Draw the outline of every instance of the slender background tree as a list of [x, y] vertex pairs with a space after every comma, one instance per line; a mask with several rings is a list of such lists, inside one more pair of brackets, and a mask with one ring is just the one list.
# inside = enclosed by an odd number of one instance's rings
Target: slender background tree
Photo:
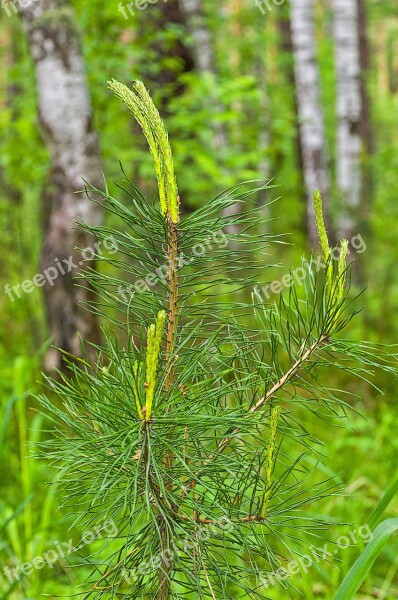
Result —
[[312, 191], [320, 188], [327, 208], [330, 200], [330, 176], [328, 166], [328, 155], [323, 111], [322, 107], [315, 30], [315, 0], [291, 0], [291, 21], [292, 43], [295, 65], [295, 77], [300, 133], [300, 142], [307, 201], [306, 206], [308, 239], [312, 248], [317, 244], [317, 233], [314, 225], [315, 221], [312, 203]]
[[358, 226], [358, 220], [361, 209], [361, 200], [363, 189], [361, 161], [363, 153], [361, 131], [361, 125], [363, 109], [362, 105], [363, 99], [361, 93], [361, 72], [358, 4], [358, 0], [333, 0], [335, 61], [336, 66], [337, 98], [337, 146], [336, 150], [337, 164], [337, 185], [342, 205], [339, 210], [338, 227], [338, 235], [345, 238], [351, 238]]

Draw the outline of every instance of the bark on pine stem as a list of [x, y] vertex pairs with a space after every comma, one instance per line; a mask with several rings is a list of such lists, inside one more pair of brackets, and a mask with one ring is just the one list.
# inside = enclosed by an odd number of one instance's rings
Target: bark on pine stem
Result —
[[[74, 355], [81, 356], [80, 336], [95, 343], [101, 340], [97, 318], [79, 305], [93, 298], [93, 290], [86, 284], [80, 282], [83, 287], [76, 287], [74, 280], [76, 269], [69, 261], [78, 267], [83, 259], [81, 252], [76, 251], [75, 247], [92, 248], [94, 240], [87, 234], [75, 228], [76, 222], [81, 219], [90, 225], [99, 225], [102, 221], [102, 209], [84, 196], [74, 194], [84, 187], [83, 177], [99, 187], [101, 182], [101, 169], [97, 136], [93, 129], [90, 103], [83, 58], [72, 12], [62, 0], [40, 0], [40, 2], [21, 3], [19, 8], [36, 71], [39, 121], [45, 141], [50, 150], [51, 164], [47, 187], [43, 197], [44, 229], [44, 242], [41, 258], [41, 273], [50, 268], [56, 271], [59, 264], [66, 267], [50, 284], [46, 283], [44, 290], [48, 321], [53, 344]], [[53, 349], [46, 356], [45, 369], [50, 370], [61, 366], [59, 353]]]
[[[178, 314], [178, 234], [177, 225], [168, 215], [168, 257], [169, 269], [168, 273], [169, 297], [166, 351], [166, 362], [169, 370], [166, 378], [165, 387], [166, 393], [170, 390], [175, 380], [175, 367], [174, 363], [175, 359], [174, 354]], [[168, 600], [171, 596], [171, 584], [170, 575], [172, 568], [171, 558], [161, 566], [159, 573], [159, 583], [158, 600]], [[161, 538], [162, 556], [171, 556], [170, 533], [167, 522], [163, 519], [161, 530]], [[164, 457], [164, 466], [166, 471], [172, 469], [173, 459], [173, 454], [170, 450]], [[170, 490], [172, 487], [172, 482], [168, 480], [166, 488]]]
[[175, 375], [174, 365], [172, 363], [172, 356], [175, 344], [175, 337], [177, 324], [178, 310], [178, 249], [177, 226], [169, 215], [168, 220], [168, 256], [169, 268], [168, 272], [169, 288], [169, 300], [168, 317], [167, 334], [166, 357], [166, 362], [170, 364], [169, 371], [166, 379], [165, 388], [167, 392], [169, 390], [174, 381]]

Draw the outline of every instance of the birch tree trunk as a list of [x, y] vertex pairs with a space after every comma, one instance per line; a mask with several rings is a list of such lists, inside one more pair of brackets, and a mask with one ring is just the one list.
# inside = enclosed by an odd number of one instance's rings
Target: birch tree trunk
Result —
[[[76, 191], [84, 187], [82, 176], [95, 185], [100, 184], [101, 170], [97, 137], [93, 130], [89, 97], [83, 60], [72, 12], [62, 0], [42, 0], [28, 3], [27, 7], [20, 4], [20, 10], [36, 72], [38, 99], [38, 116], [43, 136], [51, 155], [51, 167], [47, 188], [44, 194], [43, 210], [45, 217], [45, 236], [41, 259], [41, 272], [51, 274], [45, 284], [44, 289], [49, 326], [53, 344], [77, 356], [82, 354], [79, 336], [94, 342], [99, 342], [99, 329], [96, 317], [82, 308], [78, 303], [93, 300], [93, 292], [83, 281], [79, 282], [82, 287], [76, 287], [74, 277], [85, 256], [74, 247], [93, 248], [94, 240], [84, 233], [76, 229], [75, 224], [80, 218], [91, 225], [100, 224], [102, 219], [101, 208], [83, 195], [75, 195]], [[47, 356], [45, 367], [49, 370], [61, 366], [59, 353], [52, 349]]]
[[337, 88], [337, 146], [336, 150], [337, 184], [342, 205], [339, 212], [338, 227], [338, 237], [350, 239], [358, 222], [362, 188], [361, 163], [362, 142], [361, 137], [361, 115], [362, 111], [361, 92], [361, 72], [359, 42], [358, 11], [357, 0], [333, 0], [335, 57]]
[[314, 0], [291, 0], [291, 25], [292, 41], [295, 64], [295, 79], [299, 120], [300, 140], [307, 200], [307, 229], [309, 242], [314, 248], [318, 242], [312, 199], [313, 189], [320, 189], [326, 208], [329, 201], [329, 179], [324, 119], [321, 102], [319, 71], [317, 61], [314, 15]]

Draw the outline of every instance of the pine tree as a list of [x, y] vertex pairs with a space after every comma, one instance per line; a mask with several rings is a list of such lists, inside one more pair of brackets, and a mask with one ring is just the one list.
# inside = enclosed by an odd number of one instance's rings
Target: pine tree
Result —
[[[117, 185], [130, 197], [129, 207], [113, 197], [107, 185], [103, 191], [87, 184], [87, 191], [102, 195], [104, 208], [121, 218], [122, 230], [81, 225], [102, 241], [112, 236], [120, 252], [110, 257], [97, 256], [134, 280], [131, 285], [108, 271], [89, 270], [86, 275], [101, 301], [88, 307], [107, 320], [104, 346], [94, 346], [101, 356], [97, 363], [69, 361], [70, 377], [48, 383], [63, 402], [62, 409], [50, 398], [41, 400], [57, 421], [56, 439], [48, 442], [52, 457], [58, 461], [67, 501], [73, 506], [77, 523], [98, 524], [113, 518], [119, 531], [115, 539], [107, 542], [93, 568], [93, 580], [83, 598], [135, 598], [163, 600], [181, 598], [265, 598], [266, 573], [274, 573], [288, 560], [305, 552], [303, 530], [316, 536], [326, 522], [310, 514], [308, 505], [335, 492], [334, 482], [310, 483], [306, 455], [317, 452], [317, 442], [299, 420], [306, 410], [323, 419], [342, 419], [350, 396], [323, 383], [324, 370], [339, 369], [368, 380], [375, 365], [391, 372], [393, 360], [368, 344], [342, 340], [340, 332], [350, 320], [347, 279], [347, 243], [343, 241], [338, 252], [331, 248], [323, 220], [321, 195], [315, 191], [314, 206], [324, 268], [317, 272], [315, 259], [305, 271], [304, 285], [290, 284], [278, 303], [267, 303], [256, 288], [249, 300], [245, 299], [264, 269], [267, 249], [272, 239], [256, 233], [263, 230], [261, 208], [247, 208], [250, 197], [266, 187], [253, 182], [236, 186], [194, 212], [182, 217], [170, 143], [163, 123], [143, 83], [134, 81], [131, 88], [112, 80], [108, 87], [127, 105], [142, 129], [152, 154], [159, 188], [159, 203], [147, 201], [130, 181]], [[229, 217], [225, 208], [238, 201], [243, 205], [239, 213]], [[127, 335], [125, 344], [117, 340], [115, 325]]]

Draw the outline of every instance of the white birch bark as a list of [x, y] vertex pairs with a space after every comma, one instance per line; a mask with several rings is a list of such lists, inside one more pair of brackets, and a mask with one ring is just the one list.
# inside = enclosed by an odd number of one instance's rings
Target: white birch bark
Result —
[[307, 226], [309, 242], [313, 248], [317, 243], [317, 234], [312, 199], [313, 189], [320, 189], [326, 208], [329, 200], [329, 182], [324, 117], [321, 104], [320, 81], [317, 59], [314, 14], [314, 0], [291, 0], [291, 23], [292, 41], [295, 65], [295, 78], [299, 120], [300, 140], [307, 200]]
[[351, 237], [357, 221], [361, 198], [361, 154], [362, 150], [361, 129], [361, 116], [362, 112], [361, 101], [361, 74], [357, 0], [333, 0], [335, 61], [337, 88], [337, 144], [336, 153], [337, 185], [342, 203], [338, 221], [338, 237]]
[[[50, 151], [52, 161], [48, 184], [44, 196], [44, 208], [46, 229], [41, 261], [41, 272], [73, 256], [73, 265], [79, 265], [83, 257], [74, 247], [92, 247], [93, 241], [88, 235], [75, 229], [75, 224], [80, 218], [91, 225], [101, 224], [102, 210], [84, 195], [75, 195], [76, 191], [84, 188], [83, 177], [94, 184], [99, 184], [101, 180], [101, 170], [97, 137], [92, 128], [91, 109], [83, 59], [72, 13], [62, 0], [32, 0], [19, 7], [36, 71], [39, 121], [44, 138]], [[50, 330], [54, 345], [76, 355], [81, 355], [79, 336], [94, 341], [99, 341], [99, 330], [96, 318], [80, 307], [79, 303], [92, 299], [93, 294], [87, 285], [84, 289], [76, 287], [74, 280], [76, 269], [72, 268], [71, 272], [58, 276], [51, 285], [46, 284], [44, 288]], [[46, 366], [49, 370], [59, 365], [58, 354], [52, 350], [47, 357]]]

